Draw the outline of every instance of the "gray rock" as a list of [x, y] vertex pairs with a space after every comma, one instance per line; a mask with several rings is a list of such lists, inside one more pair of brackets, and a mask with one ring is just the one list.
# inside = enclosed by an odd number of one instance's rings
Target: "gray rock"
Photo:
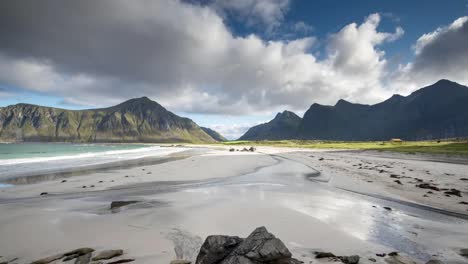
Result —
[[73, 254], [73, 255], [66, 256], [63, 260], [63, 262], [65, 262], [79, 257], [81, 255], [77, 254]]
[[314, 256], [318, 259], [323, 258], [332, 258], [336, 257], [333, 253], [329, 252], [315, 252], [316, 256]]
[[97, 255], [93, 258], [92, 259], [93, 261], [104, 260], [110, 259], [115, 257], [120, 256], [123, 254], [123, 250], [119, 249], [117, 250], [108, 250], [102, 251]]
[[84, 255], [89, 253], [94, 252], [94, 249], [90, 248], [79, 248], [68, 252], [64, 254], [64, 256], [68, 256], [78, 254], [79, 256]]
[[459, 255], [460, 253], [460, 255], [468, 258], [468, 248], [467, 248], [460, 249]]
[[92, 253], [88, 253], [84, 255], [79, 256], [76, 260], [75, 263], [76, 264], [88, 264], [91, 260]]
[[244, 240], [236, 236], [213, 235], [207, 237], [205, 241], [202, 245], [199, 253], [196, 260], [196, 264], [209, 264], [216, 263], [223, 259], [237, 247], [237, 246]]
[[348, 264], [357, 264], [359, 263], [360, 257], [357, 255], [353, 255], [351, 256], [340, 256], [339, 258], [343, 263]]
[[132, 262], [136, 259], [119, 259], [121, 260], [117, 260], [112, 262], [108, 262], [107, 264], [116, 264], [125, 263]]
[[74, 259], [87, 254], [94, 252], [94, 249], [90, 248], [81, 248], [68, 252], [64, 254], [64, 258], [63, 260], [64, 262], [67, 261]]
[[238, 237], [226, 236], [209, 236], [203, 244], [195, 264], [299, 264], [303, 262], [291, 257], [292, 255], [280, 239], [276, 238], [273, 234], [269, 233], [265, 227], [259, 227], [252, 232], [247, 238], [243, 239]]
[[64, 257], [66, 255], [62, 254], [56, 254], [58, 255], [51, 256], [38, 260], [35, 261], [30, 264], [47, 264], [56, 260], [58, 260]]
[[234, 256], [229, 256], [221, 262], [219, 263], [224, 264], [258, 264], [258, 262], [254, 262], [254, 261], [247, 258], [245, 256], [233, 255]]
[[140, 201], [113, 201], [110, 206], [110, 209], [113, 210], [117, 209], [121, 207], [135, 203], [137, 203]]
[[[292, 255], [286, 247], [281, 240], [277, 239], [273, 234], [269, 233], [265, 227], [259, 227], [252, 232], [245, 240], [241, 242], [237, 248], [232, 252], [231, 252], [230, 256], [243, 256], [253, 261], [262, 262], [267, 262], [281, 259], [286, 258], [290, 258]], [[236, 262], [227, 262], [223, 261], [222, 264], [230, 264]]]
[[432, 259], [427, 262], [425, 263], [428, 264], [443, 264], [445, 263], [441, 261], [436, 259]]

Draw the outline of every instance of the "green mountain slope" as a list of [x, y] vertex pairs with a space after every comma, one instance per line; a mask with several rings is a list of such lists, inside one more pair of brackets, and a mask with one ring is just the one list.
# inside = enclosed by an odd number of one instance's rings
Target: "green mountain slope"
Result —
[[26, 141], [79, 142], [197, 142], [215, 142], [212, 138], [201, 129], [196, 123], [189, 119], [180, 117], [172, 113], [157, 103], [145, 97], [132, 99], [118, 105], [108, 108], [85, 110], [69, 110], [26, 104], [19, 104], [0, 108], [0, 141], [11, 141], [22, 140]]
[[201, 127], [202, 130], [209, 135], [215, 140], [219, 142], [229, 141], [226, 138], [216, 131], [212, 129], [205, 127]]

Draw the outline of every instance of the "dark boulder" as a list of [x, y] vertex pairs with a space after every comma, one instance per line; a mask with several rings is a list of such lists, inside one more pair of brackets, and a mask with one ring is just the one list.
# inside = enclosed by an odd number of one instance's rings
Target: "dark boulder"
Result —
[[360, 257], [356, 255], [351, 255], [353, 256], [340, 256], [339, 258], [343, 263], [348, 264], [358, 264], [360, 259]]
[[115, 264], [126, 263], [135, 261], [135, 259], [119, 259], [121, 260], [111, 261], [113, 262], [109, 262], [106, 264]]
[[135, 203], [137, 203], [140, 201], [113, 201], [112, 203], [111, 201], [110, 209], [113, 210], [117, 209], [121, 207]]
[[221, 236], [209, 236], [204, 243], [197, 258], [196, 264], [281, 264], [298, 264], [302, 262], [292, 258], [292, 255], [280, 239], [276, 238], [273, 234], [269, 233], [265, 227], [259, 227], [252, 232], [247, 238], [243, 239], [237, 237]]
[[213, 235], [207, 237], [201, 248], [196, 260], [196, 264], [207, 264], [216, 263], [223, 259], [239, 245], [242, 241], [244, 240], [236, 236]]
[[315, 252], [316, 256], [314, 256], [318, 259], [323, 258], [334, 258], [336, 257], [333, 253], [329, 252]]

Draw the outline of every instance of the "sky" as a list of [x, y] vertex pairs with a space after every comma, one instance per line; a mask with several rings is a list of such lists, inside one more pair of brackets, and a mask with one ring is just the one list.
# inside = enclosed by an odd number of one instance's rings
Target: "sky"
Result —
[[407, 95], [440, 79], [447, 79], [468, 85], [468, 0], [381, 1], [373, 0], [170, 0], [100, 0], [63, 1], [57, 0], [27, 1], [0, 1], [0, 107], [22, 102], [71, 109], [83, 109], [110, 106], [132, 98], [146, 96], [175, 113], [192, 119], [200, 125], [213, 128], [230, 139], [238, 138], [251, 126], [268, 121], [284, 110], [294, 111], [301, 116], [314, 103], [333, 105], [340, 99], [366, 104], [378, 103], [394, 94]]

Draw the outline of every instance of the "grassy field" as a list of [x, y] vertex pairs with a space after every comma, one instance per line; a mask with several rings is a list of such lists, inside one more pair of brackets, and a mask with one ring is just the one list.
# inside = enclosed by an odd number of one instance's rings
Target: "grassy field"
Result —
[[439, 142], [435, 141], [407, 141], [399, 143], [389, 142], [351, 142], [329, 141], [292, 140], [281, 140], [279, 141], [232, 141], [220, 143], [219, 144], [236, 146], [237, 145], [267, 146], [284, 147], [294, 147], [318, 149], [353, 149], [368, 150], [391, 151], [410, 153], [423, 153], [446, 154], [468, 155], [468, 141], [443, 141]]

